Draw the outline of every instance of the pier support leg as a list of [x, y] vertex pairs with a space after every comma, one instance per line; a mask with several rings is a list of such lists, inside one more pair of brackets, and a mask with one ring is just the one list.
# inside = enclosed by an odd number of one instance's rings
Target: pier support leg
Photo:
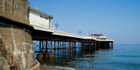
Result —
[[82, 42], [82, 48], [84, 51], [85, 47], [85, 42]]
[[106, 42], [104, 42], [105, 50], [107, 47], [106, 46]]
[[58, 40], [58, 50], [59, 48], [59, 44], [60, 42]]
[[76, 42], [74, 42], [74, 48], [73, 46], [74, 50], [76, 46]]
[[60, 42], [60, 50], [61, 48], [61, 40]]
[[56, 41], [54, 39], [54, 54], [55, 56], [56, 46]]
[[56, 50], [56, 41], [54, 41], [54, 50]]
[[66, 48], [66, 40], [65, 42], [65, 50]]
[[46, 50], [45, 50], [47, 54], [48, 46], [47, 48], [48, 42], [46, 39]]
[[89, 40], [89, 50], [91, 50], [91, 42]]
[[94, 49], [96, 49], [96, 42], [94, 42]]
[[67, 48], [69, 51], [69, 39], [68, 42], [68, 48]]
[[99, 44], [98, 48], [101, 48], [101, 42], [99, 42]]
[[39, 42], [39, 51], [41, 54], [41, 39]]
[[109, 42], [107, 42], [107, 48], [109, 48]]
[[42, 47], [41, 45], [41, 52], [43, 52], [44, 44], [43, 43], [43, 39], [41, 42]]
[[65, 47], [65, 42], [63, 40], [63, 50]]
[[113, 48], [113, 42], [111, 42], [111, 48]]
[[52, 45], [53, 47], [52, 42], [52, 38], [51, 41], [51, 52], [50, 52], [52, 56], [52, 52], [53, 49]]
[[72, 40], [71, 43], [71, 47], [70, 45], [71, 48], [69, 49], [72, 49]]

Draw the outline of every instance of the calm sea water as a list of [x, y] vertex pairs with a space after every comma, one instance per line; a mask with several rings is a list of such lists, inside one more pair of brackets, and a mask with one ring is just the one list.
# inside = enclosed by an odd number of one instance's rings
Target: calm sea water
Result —
[[[59, 51], [57, 50], [54, 52], [53, 50], [54, 58], [53, 57], [52, 59], [50, 54], [49, 58], [44, 58], [40, 61], [41, 65], [57, 66], [68, 67], [75, 68], [73, 69], [80, 70], [140, 70], [140, 45], [132, 44], [134, 45], [130, 44], [132, 45], [128, 44], [130, 45], [114, 45], [114, 48], [112, 49], [102, 49], [94, 51], [84, 51], [78, 48], [72, 51], [60, 50]], [[37, 52], [36, 54], [35, 53], [37, 59]]]

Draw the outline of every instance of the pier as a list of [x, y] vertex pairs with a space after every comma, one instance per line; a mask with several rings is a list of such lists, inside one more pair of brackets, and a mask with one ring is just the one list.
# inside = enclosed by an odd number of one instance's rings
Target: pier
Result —
[[[52, 55], [52, 50], [61, 49], [72, 50], [76, 48], [82, 48], [84, 50], [94, 50], [102, 48], [106, 49], [109, 48], [113, 48], [113, 40], [112, 40], [108, 38], [102, 34], [89, 34], [85, 36], [82, 36], [67, 32], [57, 30], [53, 27], [51, 27], [51, 21], [53, 18], [54, 17], [44, 13], [38, 9], [35, 9], [31, 8], [30, 11], [30, 23], [33, 27], [34, 29], [32, 31], [32, 37], [34, 42], [34, 46], [39, 48], [38, 49], [38, 50], [34, 52], [46, 53], [50, 52]], [[50, 51], [47, 50], [50, 49]]]

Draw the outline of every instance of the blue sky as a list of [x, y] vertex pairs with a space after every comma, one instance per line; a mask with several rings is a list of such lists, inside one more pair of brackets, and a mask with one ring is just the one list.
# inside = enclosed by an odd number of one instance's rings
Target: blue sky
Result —
[[38, 8], [42, 11], [53, 16], [54, 17], [52, 21], [53, 21], [53, 24], [56, 23], [60, 24], [58, 29], [61, 30], [78, 34], [79, 31], [83, 32], [80, 34], [84, 35], [88, 33], [101, 33], [115, 40], [115, 43], [120, 44], [140, 44], [140, 0], [29, 0], [30, 4], [32, 8]]

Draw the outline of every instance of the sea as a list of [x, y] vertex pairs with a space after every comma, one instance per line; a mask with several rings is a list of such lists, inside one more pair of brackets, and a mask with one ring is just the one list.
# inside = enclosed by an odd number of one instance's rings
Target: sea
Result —
[[[54, 51], [53, 49], [53, 54], [50, 54], [50, 53], [45, 57], [41, 59], [43, 60], [37, 60], [42, 64], [40, 65], [46, 66], [44, 65], [48, 66], [52, 66], [67, 67], [72, 68], [76, 70], [140, 70], [140, 44], [114, 44], [114, 45], [113, 49], [106, 49], [90, 50], [82, 50], [81, 48], [77, 48], [72, 50], [68, 50], [62, 49], [56, 50]], [[39, 54], [39, 53], [35, 53], [36, 60], [37, 59], [39, 58], [37, 57]]]

